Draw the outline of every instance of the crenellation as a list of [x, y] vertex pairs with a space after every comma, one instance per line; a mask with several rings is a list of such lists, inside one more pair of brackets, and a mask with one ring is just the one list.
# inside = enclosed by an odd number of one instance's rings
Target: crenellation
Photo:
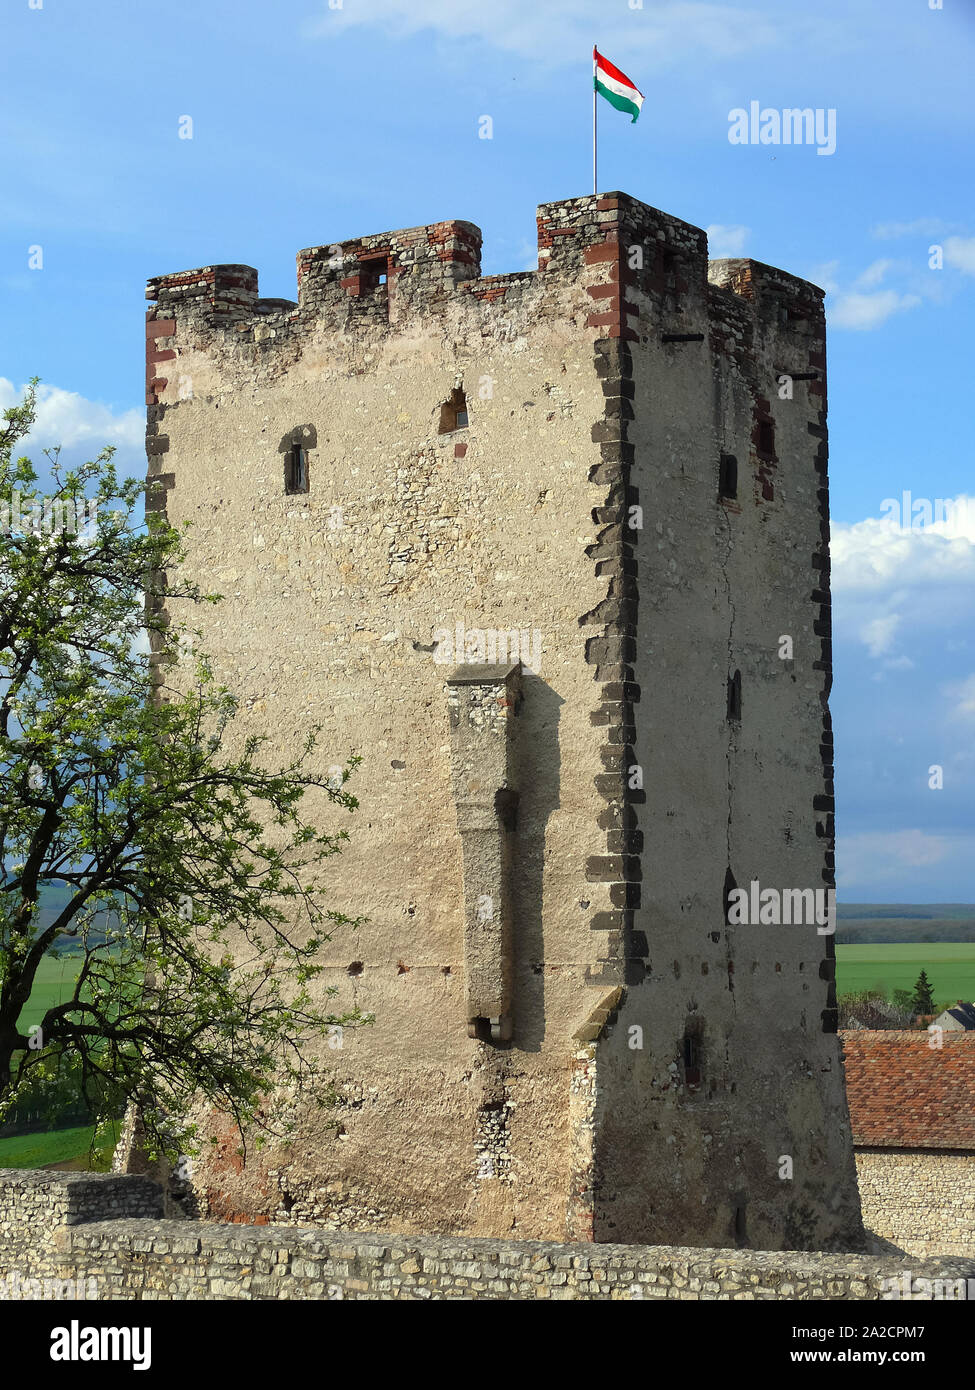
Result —
[[[168, 311], [196, 321], [199, 332], [208, 319], [250, 339], [263, 319], [262, 331], [278, 337], [310, 330], [313, 320], [325, 318], [335, 333], [355, 328], [403, 329], [427, 312], [444, 313], [458, 291], [486, 305], [516, 289], [524, 293], [535, 291], [536, 311], [545, 313], [536, 291], [553, 276], [571, 282], [584, 277], [596, 306], [585, 326], [608, 329], [608, 337], [637, 335], [631, 320], [654, 314], [674, 325], [697, 317], [708, 318], [708, 283], [734, 293], [740, 305], [752, 305], [738, 325], [753, 325], [756, 314], [776, 316], [783, 307], [788, 325], [799, 331], [820, 321], [822, 292], [793, 276], [751, 260], [707, 260], [705, 232], [621, 193], [543, 204], [538, 211], [539, 270], [480, 277], [481, 232], [474, 224], [456, 220], [306, 248], [297, 254], [298, 301], [258, 299], [257, 271], [247, 265], [215, 265], [151, 278], [146, 297], [156, 302], [153, 318]], [[710, 303], [719, 309], [718, 334], [730, 308], [713, 296]]]

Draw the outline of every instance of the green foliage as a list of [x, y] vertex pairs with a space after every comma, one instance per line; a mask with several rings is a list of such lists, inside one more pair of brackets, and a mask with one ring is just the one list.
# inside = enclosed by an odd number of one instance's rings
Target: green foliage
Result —
[[932, 988], [924, 969], [922, 969], [915, 983], [911, 1006], [915, 1014], [931, 1014], [934, 1010], [934, 1004]]
[[[321, 833], [304, 814], [303, 799], [311, 791], [324, 811], [353, 811], [358, 803], [344, 788], [355, 759], [333, 780], [318, 753], [318, 729], [312, 729], [284, 768], [266, 768], [266, 739], [231, 737], [238, 702], [214, 678], [206, 659], [189, 654], [193, 632], [170, 620], [167, 608], [220, 601], [179, 578], [183, 536], [152, 510], [138, 519], [146, 484], [117, 478], [109, 449], [74, 472], [62, 471], [56, 451], [50, 453], [55, 503], [95, 502], [98, 514], [85, 532], [34, 527], [0, 536], [0, 1075], [0, 1125], [26, 1098], [44, 1104], [66, 1084], [75, 1084], [96, 1120], [118, 1116], [129, 1101], [139, 1105], [152, 1153], [191, 1148], [195, 1100], [231, 1113], [243, 1131], [283, 1132], [274, 1122], [297, 1089], [327, 1104], [330, 1091], [310, 1043], [333, 1026], [361, 1023], [358, 1014], [332, 1015], [316, 958], [333, 931], [359, 922], [324, 905], [324, 865], [348, 837], [345, 829]], [[0, 437], [0, 506], [37, 483], [33, 465], [13, 452], [34, 419], [33, 387], [22, 404], [6, 411]], [[19, 1021], [41, 968], [68, 941], [77, 976], [29, 1034]], [[53, 895], [63, 907], [42, 919], [39, 899]]]
[[866, 1029], [907, 1029], [914, 1025], [913, 1012], [894, 1001], [888, 1000], [882, 992], [871, 990], [861, 990], [838, 995], [838, 1026], [840, 1030], [861, 1028]]

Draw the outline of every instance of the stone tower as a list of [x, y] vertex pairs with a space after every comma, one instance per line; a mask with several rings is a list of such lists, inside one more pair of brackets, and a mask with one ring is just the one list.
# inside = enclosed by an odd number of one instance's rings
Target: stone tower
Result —
[[211, 1161], [198, 1182], [214, 1215], [377, 1229], [762, 1248], [854, 1247], [860, 1215], [836, 1021], [832, 938], [816, 925], [734, 920], [735, 887], [811, 900], [834, 882], [825, 344], [822, 291], [754, 260], [708, 261], [705, 232], [620, 193], [549, 203], [538, 210], [538, 269], [481, 278], [479, 229], [458, 220], [311, 248], [298, 254], [298, 302], [259, 299], [256, 270], [217, 265], [150, 280], [147, 359], [149, 472], [171, 521], [192, 520], [190, 569], [226, 602], [199, 616], [217, 672], [242, 698], [241, 732], [266, 731], [283, 755], [312, 723], [325, 723], [336, 766], [359, 753], [350, 847], [331, 864], [331, 905], [370, 920], [328, 949], [326, 979], [376, 1019], [331, 1056], [343, 1099], [329, 1126], [309, 1115], [294, 1145], [262, 1162]]

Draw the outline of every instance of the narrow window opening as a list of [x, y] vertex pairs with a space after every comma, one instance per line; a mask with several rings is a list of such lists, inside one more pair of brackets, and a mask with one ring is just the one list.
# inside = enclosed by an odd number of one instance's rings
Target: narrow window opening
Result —
[[460, 429], [467, 428], [469, 423], [466, 396], [462, 388], [456, 386], [452, 391], [449, 398], [441, 407], [441, 415], [439, 429], [439, 433], [447, 433]]
[[308, 468], [307, 453], [298, 442], [294, 442], [286, 456], [285, 473], [285, 491], [287, 495], [308, 493]]
[[774, 423], [769, 420], [759, 420], [758, 425], [758, 437], [757, 452], [764, 457], [775, 458], [775, 436]]
[[735, 1207], [734, 1218], [734, 1236], [736, 1248], [745, 1248], [748, 1244], [746, 1225], [746, 1209], [744, 1203]]
[[664, 249], [661, 255], [661, 274], [664, 306], [666, 310], [676, 311], [679, 306], [679, 270], [676, 254], [672, 251]]
[[682, 1042], [682, 1054], [685, 1084], [689, 1086], [699, 1086], [701, 1082], [702, 1054], [702, 1041], [699, 1028], [689, 1025], [685, 1032]]
[[[723, 891], [723, 898], [722, 915], [725, 925], [730, 925], [729, 919], [731, 906], [731, 894], [736, 891], [738, 886], [735, 878], [729, 866], [726, 872]], [[713, 939], [717, 939], [717, 934], [715, 934]]]
[[719, 470], [719, 497], [723, 499], [737, 499], [737, 477], [738, 469], [736, 456], [723, 453], [720, 455]]
[[727, 717], [731, 721], [737, 722], [741, 720], [742, 701], [741, 686], [741, 673], [737, 669], [728, 681]]
[[359, 263], [359, 296], [367, 294], [388, 283], [388, 258], [384, 256], [367, 259]]

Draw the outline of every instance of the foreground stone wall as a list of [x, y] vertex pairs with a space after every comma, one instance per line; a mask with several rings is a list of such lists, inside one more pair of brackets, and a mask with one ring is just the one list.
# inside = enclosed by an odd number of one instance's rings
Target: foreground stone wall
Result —
[[911, 1254], [922, 1256], [939, 1254], [975, 1256], [975, 1155], [968, 1152], [945, 1152], [857, 1150], [856, 1159], [864, 1222], [873, 1232]]
[[[185, 1299], [389, 1300], [456, 1299], [578, 1300], [877, 1300], [906, 1273], [904, 1258], [791, 1252], [768, 1252], [441, 1237], [396, 1236], [148, 1219], [161, 1209], [162, 1193], [143, 1177], [0, 1170], [0, 1298], [38, 1297], [26, 1281], [72, 1280], [72, 1289], [102, 1300]], [[952, 1282], [942, 1297], [963, 1297], [967, 1279], [975, 1286], [975, 1259], [912, 1260], [911, 1278]], [[930, 1289], [913, 1296], [931, 1298]]]

